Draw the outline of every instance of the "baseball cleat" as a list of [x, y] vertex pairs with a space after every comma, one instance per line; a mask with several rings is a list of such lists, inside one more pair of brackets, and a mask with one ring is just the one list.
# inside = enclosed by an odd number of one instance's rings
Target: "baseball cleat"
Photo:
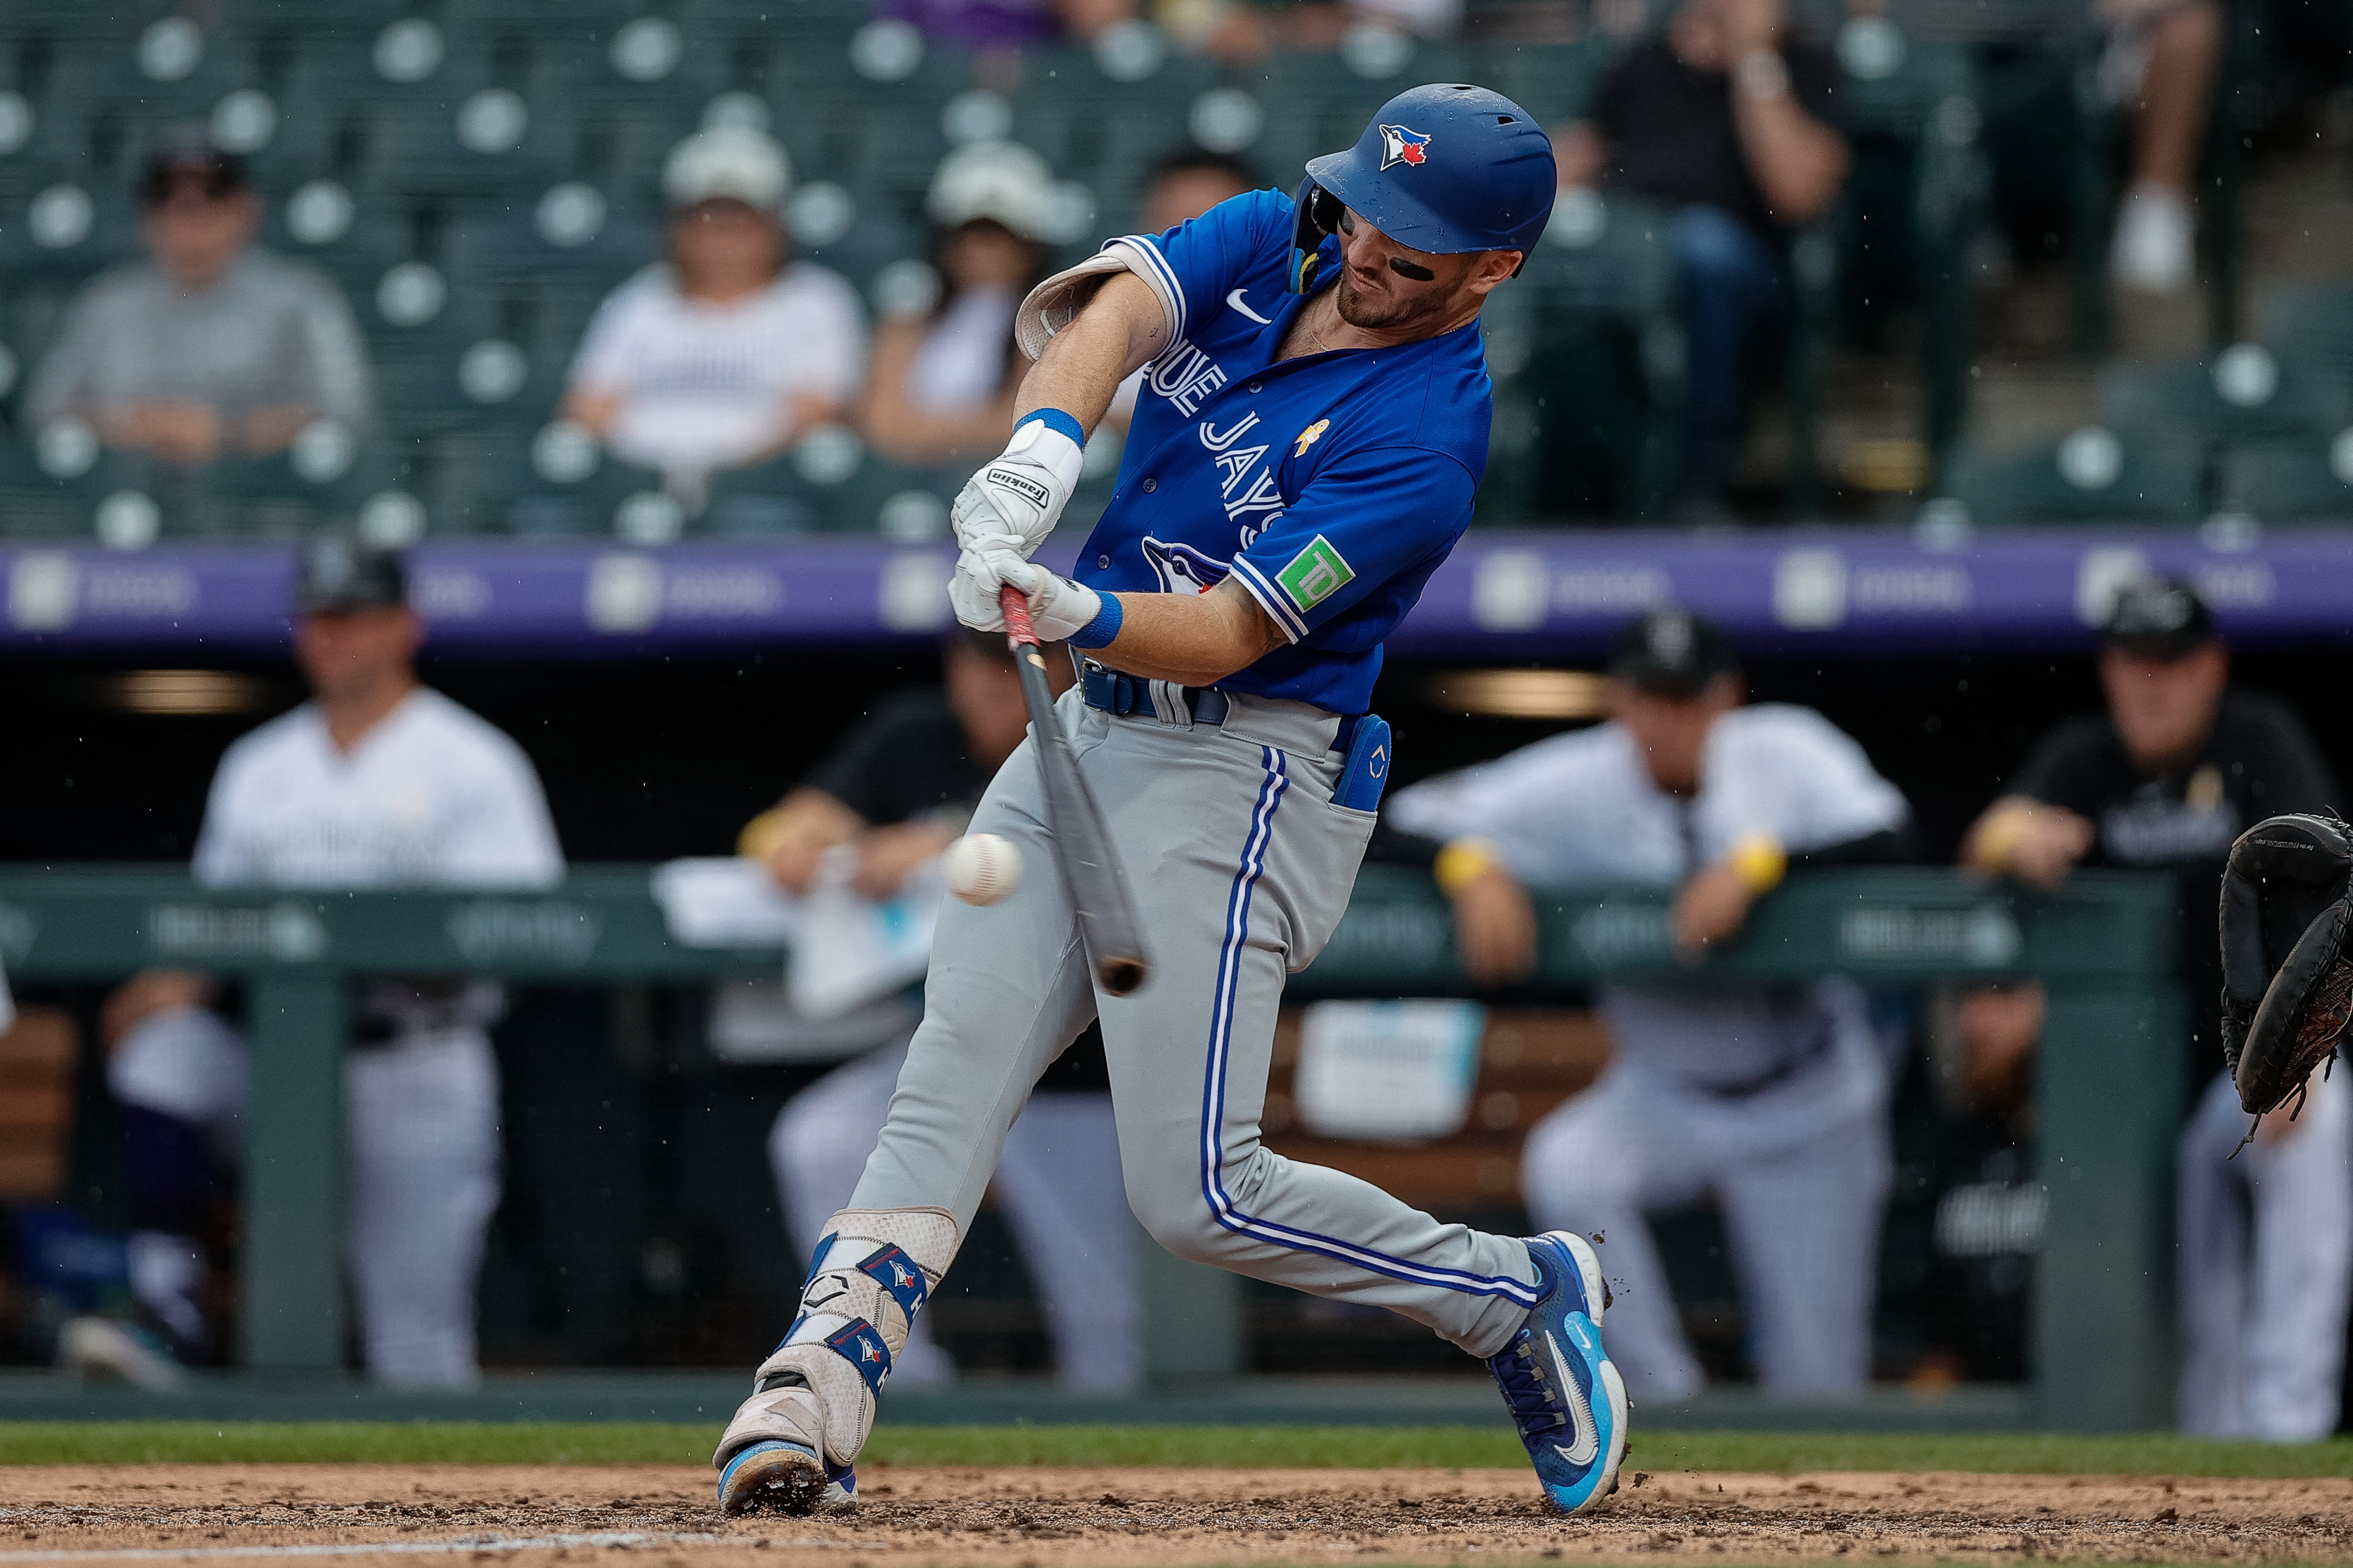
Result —
[[718, 1497], [723, 1513], [731, 1515], [759, 1512], [799, 1516], [849, 1511], [856, 1507], [854, 1468], [827, 1465], [812, 1450], [796, 1444], [772, 1440], [751, 1445], [729, 1460], [718, 1479]]
[[1527, 1240], [1544, 1293], [1509, 1347], [1488, 1361], [1548, 1500], [1564, 1514], [1580, 1511], [1613, 1492], [1628, 1435], [1629, 1405], [1622, 1380], [1604, 1352], [1599, 1330], [1609, 1300], [1598, 1259], [1588, 1242], [1569, 1232], [1551, 1232]]

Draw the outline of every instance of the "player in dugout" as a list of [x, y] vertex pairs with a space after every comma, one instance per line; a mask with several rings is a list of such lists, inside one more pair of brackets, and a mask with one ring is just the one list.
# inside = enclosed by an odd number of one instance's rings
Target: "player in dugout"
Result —
[[[565, 868], [538, 777], [522, 749], [506, 734], [419, 681], [414, 666], [424, 626], [408, 605], [399, 558], [329, 536], [305, 549], [293, 649], [313, 698], [238, 739], [223, 756], [208, 796], [191, 870], [204, 885], [311, 889], [545, 887], [561, 879]], [[376, 976], [359, 986], [343, 1074], [349, 1164], [348, 1257], [366, 1368], [376, 1382], [402, 1388], [462, 1389], [476, 1385], [475, 1290], [485, 1237], [501, 1194], [498, 1068], [486, 1030], [505, 1008], [501, 986], [459, 976]], [[138, 975], [108, 1001], [101, 1018], [137, 1228], [131, 1240], [131, 1287], [184, 1354], [205, 1352], [200, 1232], [216, 1153], [235, 1154], [248, 1081], [245, 1045], [206, 1005], [212, 987], [203, 975], [157, 970]]]
[[[889, 900], [916, 868], [940, 855], [965, 827], [990, 779], [1021, 742], [1028, 717], [1009, 651], [1003, 637], [961, 630], [944, 646], [944, 688], [905, 692], [887, 700], [851, 730], [805, 782], [744, 829], [740, 851], [765, 863], [783, 890], [807, 893], [829, 852], [847, 845], [855, 850], [852, 887], [868, 899]], [[1101, 1393], [1131, 1390], [1141, 1374], [1140, 1312], [1106, 1065], [1099, 1035], [1092, 1031], [1049, 1068], [1008, 1133], [992, 1184], [1039, 1292], [1064, 1384]], [[894, 1023], [892, 1037], [800, 1091], [777, 1114], [767, 1150], [791, 1238], [799, 1255], [814, 1254], [828, 1217], [849, 1205], [860, 1164], [880, 1133], [907, 1049], [906, 1027]], [[897, 1356], [897, 1375], [913, 1383], [945, 1381], [955, 1369], [919, 1321]]]
[[[1518, 1238], [1442, 1223], [1356, 1178], [1274, 1156], [1258, 1129], [1285, 975], [1313, 962], [1345, 910], [1391, 762], [1388, 726], [1368, 710], [1385, 641], [1468, 525], [1488, 446], [1493, 396], [1477, 322], [1488, 295], [1514, 277], [1547, 222], [1557, 181], [1548, 138], [1518, 104], [1475, 85], [1441, 82], [1392, 98], [1350, 149], [1311, 160], [1295, 198], [1256, 191], [1160, 235], [1126, 235], [1031, 293], [1016, 321], [1030, 368], [1008, 448], [968, 482], [953, 510], [962, 551], [949, 596], [963, 625], [1003, 630], [1003, 587], [1027, 597], [1038, 636], [1086, 650], [1082, 679], [1058, 705], [1066, 761], [1101, 813], [1057, 784], [1054, 806], [1034, 741], [1000, 768], [973, 820], [1037, 868], [986, 909], [950, 902], [940, 918], [919, 1026], [879, 1144], [813, 1263], [800, 1313], [764, 1364], [714, 1453], [722, 1508], [804, 1513], [839, 1502], [911, 1321], [951, 1266], [1013, 1118], [1038, 1076], [1095, 1019], [1107, 1047], [1127, 1201], [1154, 1238], [1176, 1255], [1335, 1300], [1393, 1310], [1488, 1363], [1550, 1504], [1575, 1512], [1613, 1490], [1628, 1430], [1624, 1388], [1600, 1342], [1607, 1300], [1591, 1244], [1567, 1232]], [[1100, 830], [1116, 848], [1151, 959], [1149, 982], [1128, 994], [1096, 986], [1080, 910], [1050, 868]], [[1077, 485], [1082, 449], [1124, 376], [1150, 363], [1114, 493], [1068, 579], [1032, 563]]]
[[[1764, 1386], [1783, 1394], [1852, 1394], [1868, 1380], [1876, 1247], [1891, 1173], [1885, 1060], [1858, 987], [1835, 976], [1801, 986], [1715, 990], [1609, 984], [1598, 995], [1614, 1053], [1601, 1077], [1533, 1129], [1523, 1152], [1523, 1194], [1538, 1224], [1607, 1236], [1602, 1256], [1613, 1291], [1611, 1346], [1633, 1393], [1672, 1398], [1698, 1392], [1703, 1371], [1682, 1330], [1644, 1215], [1719, 1201]], [[1673, 939], [1694, 956], [1739, 931], [1754, 901], [1794, 867], [1887, 862], [1910, 857], [1909, 807], [1854, 742], [1810, 708], [1747, 703], [1733, 647], [1713, 624], [1670, 605], [1645, 614], [1622, 633], [1610, 670], [1610, 721], [1550, 737], [1495, 761], [1401, 790], [1388, 813], [1398, 830], [1446, 843], [1435, 871], [1453, 901], [1466, 960], [1494, 983], [1534, 968], [1535, 923], [1526, 885], [1609, 881], [1674, 886]]]
[[[2244, 829], [2273, 815], [2341, 810], [2346, 803], [2309, 733], [2286, 704], [2229, 685], [2230, 658], [2210, 609], [2187, 584], [2158, 578], [2125, 586], [2105, 622], [2098, 666], [2107, 712], [2066, 721], [2049, 732], [1962, 841], [1962, 864], [2044, 888], [2059, 886], [2077, 864], [2168, 871], [2179, 888], [2183, 973], [2191, 1005], [2190, 1114], [2179, 1148], [2177, 1296], [2182, 1353], [2176, 1421], [2185, 1434], [2311, 1442], [2337, 1426], [2353, 1255], [2353, 1088], [2316, 1072], [2300, 1114], [2266, 1116], [2251, 1147], [2239, 1150], [2249, 1123], [2221, 1056], [2219, 895], [2232, 844]], [[1969, 994], [1958, 1013], [1967, 1078], [1978, 1084], [2022, 1083], [2042, 1027], [2045, 997], [2037, 984]]]

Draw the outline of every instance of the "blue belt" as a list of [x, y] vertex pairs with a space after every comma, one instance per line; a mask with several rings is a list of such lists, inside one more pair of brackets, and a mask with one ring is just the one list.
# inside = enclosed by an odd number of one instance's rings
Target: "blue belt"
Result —
[[[1148, 679], [1095, 667], [1082, 670], [1082, 698], [1087, 706], [1117, 716], [1142, 715], [1155, 716]], [[1195, 724], [1222, 725], [1231, 707], [1227, 694], [1214, 688], [1182, 688], [1182, 695]], [[1363, 715], [1343, 716], [1332, 749], [1347, 752]]]

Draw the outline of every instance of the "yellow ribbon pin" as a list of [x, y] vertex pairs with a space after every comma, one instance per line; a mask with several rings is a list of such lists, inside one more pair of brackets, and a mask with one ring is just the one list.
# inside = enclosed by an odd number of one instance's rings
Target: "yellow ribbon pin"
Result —
[[1326, 418], [1321, 419], [1301, 432], [1296, 440], [1293, 448], [1294, 458], [1302, 456], [1328, 428], [1330, 421]]

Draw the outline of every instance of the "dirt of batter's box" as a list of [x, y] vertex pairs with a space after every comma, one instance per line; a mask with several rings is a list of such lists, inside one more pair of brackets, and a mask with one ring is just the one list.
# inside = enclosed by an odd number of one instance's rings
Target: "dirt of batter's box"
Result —
[[2353, 1562], [2353, 1479], [2277, 1480], [1924, 1474], [1757, 1475], [1627, 1471], [1618, 1496], [1573, 1521], [1548, 1512], [1525, 1471], [870, 1467], [862, 1475], [864, 1500], [856, 1515], [830, 1519], [722, 1518], [714, 1509], [710, 1471], [663, 1467], [239, 1466], [0, 1468], [0, 1565], [160, 1549], [229, 1559], [237, 1548], [337, 1544], [333, 1563], [417, 1565], [417, 1549], [445, 1542], [467, 1561], [586, 1563], [649, 1557], [659, 1568], [774, 1568], [786, 1559], [846, 1564], [1152, 1564], [1429, 1562], [1531, 1563], [1576, 1557], [1738, 1563], [1815, 1559]]

